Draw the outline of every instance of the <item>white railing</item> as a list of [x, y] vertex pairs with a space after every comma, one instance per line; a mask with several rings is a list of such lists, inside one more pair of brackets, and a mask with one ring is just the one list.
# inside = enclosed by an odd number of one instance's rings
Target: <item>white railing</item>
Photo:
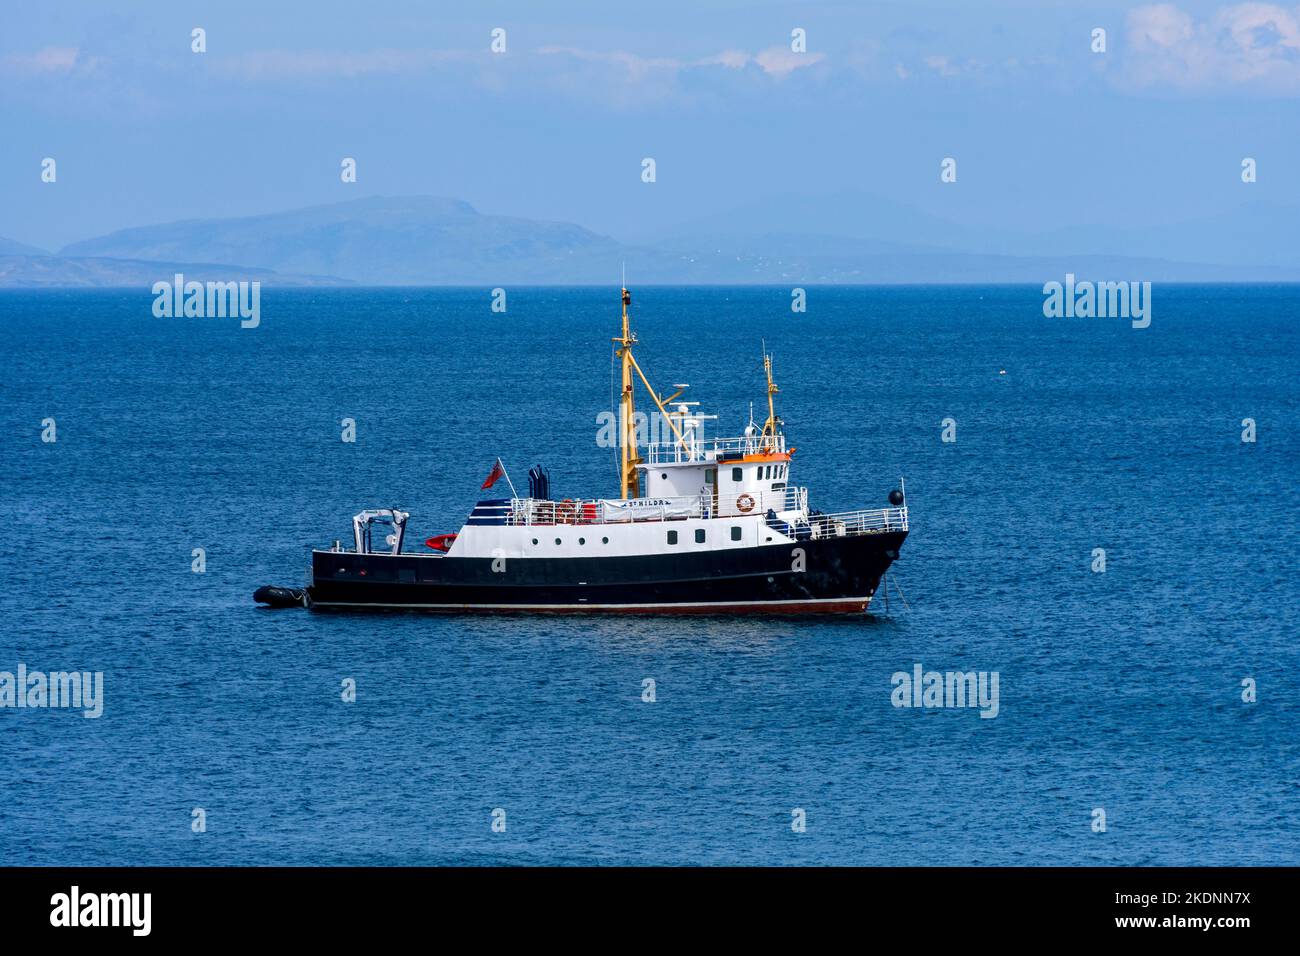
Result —
[[826, 514], [809, 514], [807, 506], [807, 489], [796, 487], [771, 492], [750, 494], [754, 505], [745, 511], [739, 510], [734, 502], [719, 502], [716, 511], [712, 495], [657, 498], [544, 501], [535, 499], [513, 499], [505, 518], [507, 524], [533, 526], [616, 524], [681, 520], [690, 518], [765, 517], [770, 510], [778, 516], [775, 527], [797, 538], [810, 536], [814, 539], [910, 530], [907, 507], [851, 511]]
[[647, 461], [651, 464], [679, 463], [695, 461], [706, 462], [715, 462], [723, 455], [750, 455], [762, 453], [785, 453], [785, 439], [782, 434], [764, 439], [759, 436], [708, 440], [698, 439], [688, 435], [686, 448], [678, 441], [653, 442], [647, 446]]
[[721, 495], [715, 505], [714, 495], [701, 495], [657, 498], [561, 500], [513, 499], [505, 522], [511, 525], [609, 524], [711, 517], [734, 517], [748, 515], [765, 515], [769, 510], [779, 513], [799, 512], [806, 514], [808, 495], [805, 487], [792, 487], [769, 492], [749, 493], [733, 497]]
[[808, 519], [813, 538], [834, 537], [909, 530], [907, 507], [812, 515]]

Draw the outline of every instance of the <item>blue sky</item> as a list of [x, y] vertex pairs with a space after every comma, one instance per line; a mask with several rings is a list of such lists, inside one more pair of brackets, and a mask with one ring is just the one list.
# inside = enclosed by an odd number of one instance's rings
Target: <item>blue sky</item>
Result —
[[[1115, 221], [1161, 223], [1224, 212], [1248, 202], [1300, 203], [1300, 8], [1258, 3], [957, 2], [849, 3], [367, 2], [167, 2], [121, 3], [115, 13], [94, 2], [9, 3], [0, 37], [0, 236], [52, 247], [119, 228], [184, 218], [250, 214], [372, 195], [432, 194], [461, 198], [487, 212], [572, 221], [625, 240], [651, 237], [686, 221], [756, 202], [850, 190], [882, 195], [964, 224], [1029, 230]], [[358, 184], [340, 183], [338, 162], [346, 155], [358, 159]], [[1243, 186], [1239, 164], [1246, 155], [1258, 160], [1259, 182]], [[47, 155], [58, 161], [58, 183], [40, 183], [40, 162]], [[958, 159], [958, 183], [939, 183], [940, 160]], [[206, 28], [208, 52], [191, 53], [190, 31]], [[1107, 29], [1107, 53], [1089, 51], [1094, 27]], [[656, 159], [658, 182], [641, 183], [641, 159]], [[506, 29], [506, 54], [488, 50], [495, 27]], [[790, 33], [806, 29], [807, 53], [791, 53]]]

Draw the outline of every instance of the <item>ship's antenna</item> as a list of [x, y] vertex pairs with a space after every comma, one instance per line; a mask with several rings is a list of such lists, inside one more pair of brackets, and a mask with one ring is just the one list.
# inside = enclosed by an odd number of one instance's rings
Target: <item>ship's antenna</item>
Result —
[[769, 408], [769, 415], [763, 427], [762, 436], [760, 447], [777, 448], [776, 437], [779, 431], [780, 421], [775, 414], [774, 397], [779, 390], [774, 382], [773, 377], [771, 356], [767, 353], [764, 340], [763, 345], [763, 358], [767, 384], [767, 396]]

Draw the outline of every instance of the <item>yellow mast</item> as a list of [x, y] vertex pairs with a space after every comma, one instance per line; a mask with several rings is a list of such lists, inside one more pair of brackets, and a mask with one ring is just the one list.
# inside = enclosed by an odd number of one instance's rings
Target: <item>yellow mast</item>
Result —
[[636, 469], [639, 459], [636, 454], [637, 443], [634, 416], [633, 385], [632, 375], [633, 363], [631, 348], [636, 339], [630, 331], [628, 310], [631, 300], [629, 289], [622, 287], [622, 336], [611, 340], [620, 346], [616, 353], [621, 360], [622, 374], [622, 389], [620, 401], [620, 446], [621, 450], [620, 489], [621, 498], [625, 500], [639, 496], [639, 475]]
[[760, 444], [760, 448], [770, 449], [774, 450], [780, 422], [775, 413], [774, 404], [774, 397], [779, 391], [773, 380], [771, 357], [764, 350], [764, 365], [767, 382], [767, 396], [769, 408], [769, 415], [763, 427]]
[[658, 396], [633, 356], [632, 347], [637, 341], [629, 326], [629, 307], [631, 300], [630, 291], [624, 286], [622, 290], [622, 336], [611, 340], [619, 347], [615, 354], [621, 359], [622, 375], [622, 391], [620, 399], [620, 493], [623, 500], [640, 497], [640, 475], [636, 467], [643, 460], [638, 456], [633, 393], [633, 371], [641, 379], [651, 399], [662, 415], [684, 450], [688, 450], [688, 444], [665, 405], [683, 393], [681, 389], [665, 399]]

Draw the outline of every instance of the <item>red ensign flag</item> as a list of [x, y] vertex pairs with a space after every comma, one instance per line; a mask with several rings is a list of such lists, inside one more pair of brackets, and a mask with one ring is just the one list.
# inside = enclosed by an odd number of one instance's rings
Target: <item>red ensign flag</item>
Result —
[[481, 490], [487, 490], [500, 478], [504, 475], [504, 468], [499, 458], [498, 458], [486, 480], [481, 486]]

